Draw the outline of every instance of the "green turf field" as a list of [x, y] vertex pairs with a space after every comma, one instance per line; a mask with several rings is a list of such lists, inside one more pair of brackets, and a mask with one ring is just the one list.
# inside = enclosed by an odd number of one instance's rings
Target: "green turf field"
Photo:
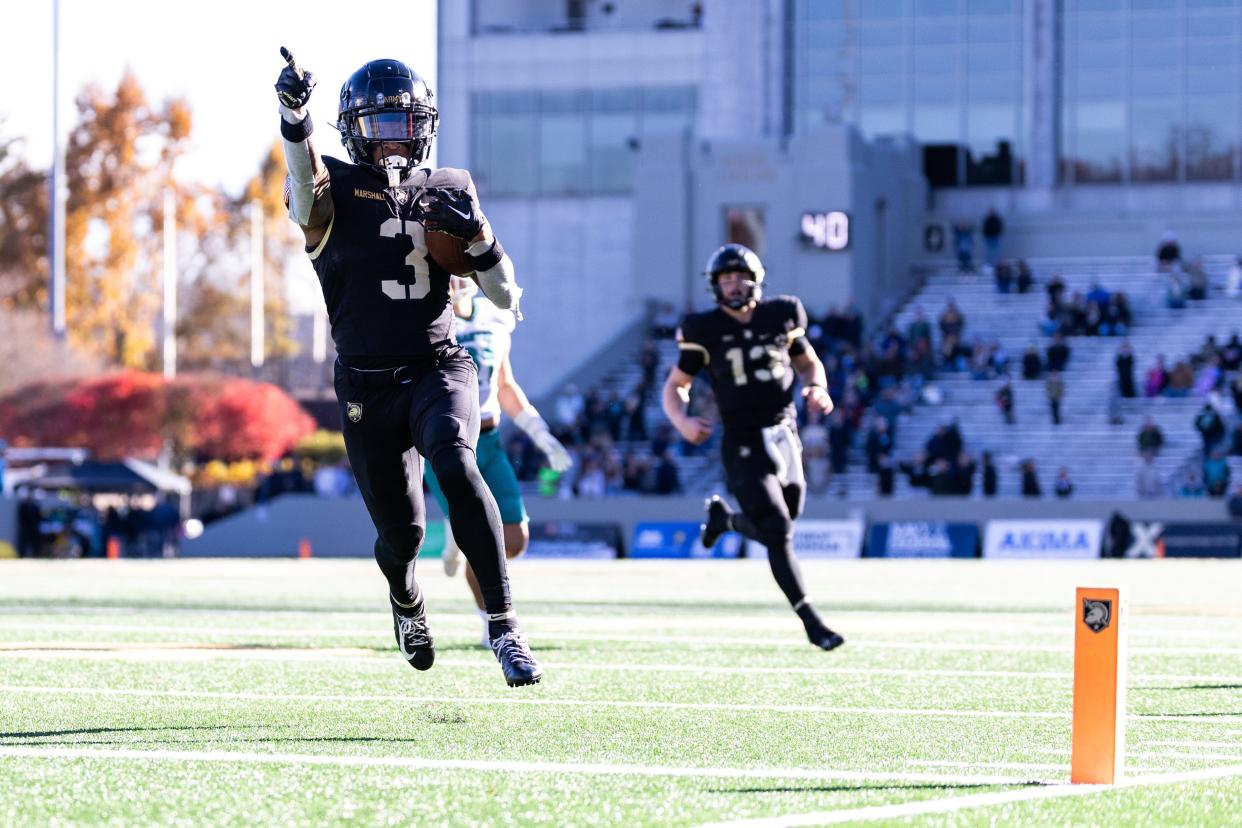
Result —
[[[538, 687], [508, 689], [490, 652], [479, 649], [477, 623], [462, 579], [446, 580], [435, 560], [420, 569], [439, 651], [434, 669], [416, 674], [396, 654], [382, 580], [371, 561], [0, 562], [0, 824], [320, 825], [799, 825], [844, 824], [989, 825], [1242, 825], [1242, 563], [1183, 561], [1089, 562], [880, 561], [808, 562], [803, 572], [816, 602], [849, 643], [830, 655], [807, 645], [762, 561], [517, 562], [512, 568], [517, 608], [547, 674]], [[1131, 587], [1127, 785], [1108, 789], [1068, 785], [1074, 586], [1114, 584]]]

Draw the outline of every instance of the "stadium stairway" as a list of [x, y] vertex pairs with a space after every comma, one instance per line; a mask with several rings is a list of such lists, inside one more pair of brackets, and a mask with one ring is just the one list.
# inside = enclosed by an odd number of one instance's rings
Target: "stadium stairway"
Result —
[[[1206, 334], [1215, 332], [1220, 342], [1239, 326], [1238, 303], [1213, 295], [1177, 310], [1165, 306], [1166, 274], [1156, 272], [1151, 256], [1028, 259], [1038, 282], [1028, 294], [1000, 294], [987, 276], [959, 274], [951, 264], [932, 269], [925, 285], [894, 319], [904, 333], [918, 305], [933, 324], [950, 297], [965, 316], [964, 342], [996, 340], [1010, 357], [1016, 424], [1006, 425], [993, 399], [1000, 380], [973, 380], [968, 373], [940, 373], [933, 381], [945, 397], [939, 406], [920, 406], [899, 421], [896, 456], [905, 459], [917, 452], [939, 424], [956, 418], [972, 454], [991, 449], [998, 469], [1001, 496], [1017, 497], [1020, 489], [1019, 462], [1034, 457], [1045, 497], [1049, 497], [1058, 467], [1068, 467], [1077, 498], [1102, 498], [1134, 493], [1137, 467], [1136, 434], [1146, 416], [1151, 416], [1164, 433], [1166, 442], [1156, 467], [1172, 481], [1202, 446], [1192, 420], [1204, 401], [1198, 397], [1118, 400], [1121, 424], [1110, 423], [1110, 403], [1116, 388], [1114, 360], [1121, 337], [1068, 337], [1072, 355], [1063, 377], [1065, 385], [1061, 426], [1052, 425], [1043, 380], [1022, 381], [1019, 362], [1028, 344], [1034, 342], [1043, 356], [1050, 339], [1039, 329], [1048, 299], [1044, 286], [1053, 273], [1061, 273], [1067, 293], [1085, 292], [1097, 280], [1107, 291], [1125, 291], [1132, 307], [1133, 325], [1127, 337], [1134, 351], [1136, 383], [1141, 391], [1144, 374], [1156, 355], [1163, 354], [1169, 367], [1201, 349]], [[1203, 257], [1212, 282], [1217, 284], [1233, 259], [1229, 255]], [[875, 489], [868, 474], [861, 488], [851, 484], [850, 497], [864, 497]], [[901, 478], [897, 495], [916, 496]]]

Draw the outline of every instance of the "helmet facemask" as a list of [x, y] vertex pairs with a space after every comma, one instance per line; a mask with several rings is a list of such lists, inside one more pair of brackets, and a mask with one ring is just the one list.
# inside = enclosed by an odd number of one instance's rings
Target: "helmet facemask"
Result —
[[761, 296], [762, 290], [760, 282], [754, 279], [751, 273], [751, 278], [741, 281], [746, 288], [740, 295], [732, 297], [726, 296], [720, 284], [720, 276], [728, 272], [736, 272], [743, 273], [747, 271], [723, 271], [711, 275], [713, 293], [718, 304], [740, 311], [753, 301], [758, 301]]

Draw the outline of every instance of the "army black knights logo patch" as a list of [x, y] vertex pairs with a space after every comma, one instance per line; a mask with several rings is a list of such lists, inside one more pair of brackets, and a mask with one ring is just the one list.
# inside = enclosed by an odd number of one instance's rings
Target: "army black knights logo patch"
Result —
[[1105, 600], [1083, 599], [1083, 623], [1093, 631], [1097, 633], [1108, 627], [1111, 621], [1111, 601]]
[[362, 407], [360, 403], [348, 402], [346, 408], [346, 415], [351, 422], [356, 423], [360, 422], [362, 418]]

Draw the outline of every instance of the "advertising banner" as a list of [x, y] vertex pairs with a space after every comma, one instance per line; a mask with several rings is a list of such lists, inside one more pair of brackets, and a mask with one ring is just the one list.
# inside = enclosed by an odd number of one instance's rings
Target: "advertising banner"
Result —
[[1058, 559], [1094, 559], [1100, 557], [1103, 521], [1095, 519], [1034, 519], [1030, 520], [992, 520], [987, 523], [983, 557], [1009, 559], [1035, 558]]
[[1131, 541], [1124, 554], [1129, 558], [1242, 558], [1242, 532], [1237, 524], [1222, 522], [1182, 522], [1166, 523], [1155, 521], [1136, 521], [1130, 521]]
[[691, 522], [641, 522], [636, 525], [629, 553], [631, 558], [722, 558], [739, 557], [743, 538], [735, 533], [726, 533], [711, 550], [704, 549], [699, 540], [700, 524]]
[[974, 558], [978, 556], [978, 530], [974, 523], [952, 523], [941, 521], [893, 521], [895, 522], [873, 524], [869, 530], [866, 557], [888, 557], [893, 558], [934, 557]]
[[624, 556], [623, 531], [620, 524], [567, 521], [551, 521], [547, 522], [532, 522], [530, 526], [530, 540], [526, 556], [543, 558], [611, 559]]
[[[794, 524], [793, 550], [799, 559], [843, 559], [860, 557], [865, 524], [859, 520], [835, 520], [799, 519]], [[757, 542], [746, 540], [747, 555], [751, 557], [767, 557], [767, 548]]]

